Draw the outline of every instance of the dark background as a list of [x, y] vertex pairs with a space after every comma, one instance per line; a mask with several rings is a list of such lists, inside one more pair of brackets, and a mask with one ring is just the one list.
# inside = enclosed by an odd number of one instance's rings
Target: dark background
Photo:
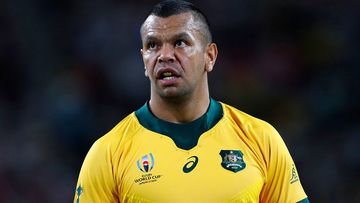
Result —
[[[0, 202], [48, 202], [59, 203], [72, 201], [79, 171], [86, 153], [94, 141], [107, 132], [125, 116], [143, 105], [149, 97], [149, 82], [145, 79], [140, 51], [141, 46], [139, 28], [155, 1], [75, 0], [1, 0], [0, 5]], [[297, 165], [303, 186], [312, 202], [355, 202], [360, 200], [359, 174], [360, 166], [359, 84], [360, 6], [358, 1], [306, 1], [272, 0], [266, 1], [244, 0], [194, 1], [209, 17], [215, 40], [219, 49], [219, 56], [214, 70], [210, 75], [210, 92], [213, 97], [269, 122], [275, 126], [283, 137]]]

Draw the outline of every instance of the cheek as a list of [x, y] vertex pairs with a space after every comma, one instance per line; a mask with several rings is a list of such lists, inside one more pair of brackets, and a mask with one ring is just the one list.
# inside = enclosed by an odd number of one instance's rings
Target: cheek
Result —
[[144, 53], [142, 56], [143, 58], [144, 63], [146, 66], [149, 62], [149, 54], [148, 53]]
[[197, 53], [196, 47], [187, 47], [181, 50], [182, 53], [181, 54], [188, 57], [189, 58], [193, 58]]
[[144, 53], [143, 56], [144, 65], [149, 69], [152, 69], [154, 65], [154, 62], [156, 58], [154, 55], [155, 54], [148, 53]]
[[149, 53], [144, 53], [142, 57], [143, 57], [144, 66], [146, 67], [146, 72], [147, 76], [151, 81], [154, 77], [154, 74], [153, 73], [155, 65], [156, 60], [156, 56], [153, 55], [155, 54]]
[[[177, 58], [179, 62], [185, 69], [189, 69], [188, 66], [195, 66], [197, 62], [198, 59], [196, 58], [198, 57], [195, 50], [193, 48], [189, 48], [187, 49], [183, 49], [178, 52], [177, 53]], [[192, 70], [188, 70], [186, 71], [190, 71]]]
[[192, 71], [197, 72], [203, 72], [205, 69], [205, 62], [204, 55], [199, 53], [196, 53], [192, 55], [187, 58], [187, 63], [192, 64], [190, 65], [194, 68], [193, 69]]
[[185, 49], [183, 54], [184, 54], [189, 62], [193, 63], [197, 65], [204, 63], [204, 56], [203, 52], [200, 47], [192, 47], [188, 49]]

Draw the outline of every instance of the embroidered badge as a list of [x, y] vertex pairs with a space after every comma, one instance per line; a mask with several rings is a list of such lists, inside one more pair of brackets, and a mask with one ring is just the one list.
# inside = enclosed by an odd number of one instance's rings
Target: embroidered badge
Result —
[[[143, 172], [148, 172], [152, 170], [154, 166], [154, 158], [151, 152], [149, 155], [147, 154], [142, 157], [141, 160], [137, 160], [137, 165], [138, 169], [142, 171]], [[151, 162], [149, 159], [150, 156]]]
[[246, 163], [244, 161], [243, 157], [243, 153], [239, 150], [222, 150], [221, 149], [220, 154], [222, 158], [222, 164], [221, 162], [222, 167], [235, 173], [240, 171], [244, 169], [246, 167]]
[[142, 156], [140, 160], [139, 158], [136, 163], [138, 169], [142, 172], [141, 175], [141, 176], [135, 178], [134, 181], [136, 183], [139, 185], [140, 185], [157, 182], [162, 176], [161, 174], [154, 174], [150, 172], [154, 167], [155, 159], [152, 153], [150, 153]]

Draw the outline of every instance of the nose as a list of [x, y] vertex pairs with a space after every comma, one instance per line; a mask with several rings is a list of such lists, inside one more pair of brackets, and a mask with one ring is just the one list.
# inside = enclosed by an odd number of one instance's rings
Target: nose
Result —
[[160, 63], [165, 62], [169, 62], [173, 63], [175, 60], [175, 58], [174, 47], [168, 44], [164, 44], [161, 49], [160, 52], [160, 54], [158, 58], [158, 62]]

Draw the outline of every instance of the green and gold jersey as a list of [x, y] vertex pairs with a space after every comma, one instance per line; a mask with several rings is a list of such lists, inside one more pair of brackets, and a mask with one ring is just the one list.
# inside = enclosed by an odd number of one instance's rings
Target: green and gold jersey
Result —
[[302, 187], [293, 161], [281, 137], [273, 127], [265, 122], [250, 116], [230, 106], [211, 99], [208, 111], [200, 118], [190, 123], [184, 124], [174, 124], [156, 118], [151, 112], [147, 105], [123, 119], [117, 126], [104, 136], [94, 143], [87, 155], [80, 172], [74, 199], [75, 203], [132, 202], [179, 202], [183, 203], [198, 202], [254, 202], [288, 203], [303, 202], [308, 202], [307, 197]]

